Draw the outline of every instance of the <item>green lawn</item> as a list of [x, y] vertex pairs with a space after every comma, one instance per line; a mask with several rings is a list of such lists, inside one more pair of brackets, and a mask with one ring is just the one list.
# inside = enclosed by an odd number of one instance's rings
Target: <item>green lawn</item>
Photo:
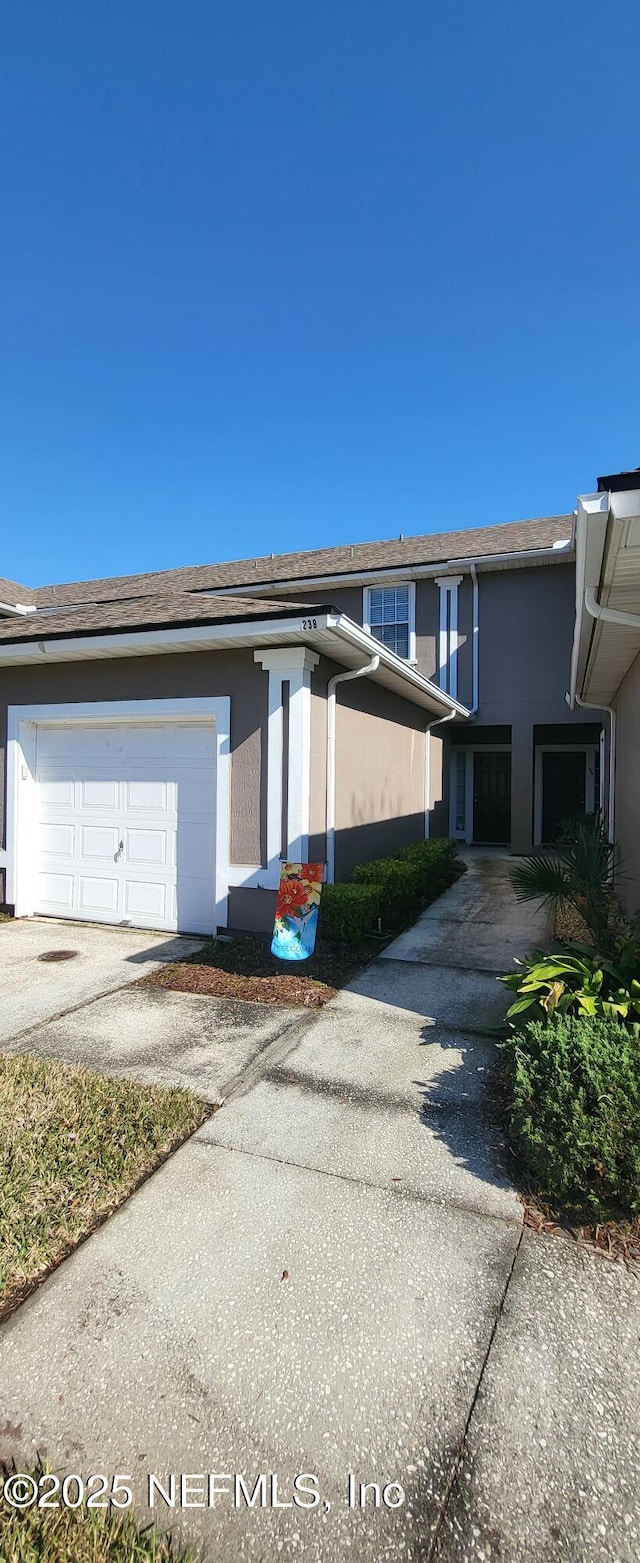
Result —
[[[158, 1535], [154, 1528], [138, 1526], [130, 1512], [71, 1510], [61, 1507], [57, 1510], [28, 1509], [18, 1515], [0, 1499], [0, 1563], [191, 1563], [193, 1552], [176, 1549], [169, 1535]], [[42, 1467], [31, 1472], [36, 1479], [43, 1474]], [[4, 1474], [0, 1467], [0, 1488]]]
[[185, 1091], [142, 1086], [127, 1080], [110, 1079], [87, 1070], [23, 1054], [12, 1056], [0, 1055], [0, 1320], [6, 1315], [26, 1294], [133, 1191], [139, 1182], [205, 1119], [207, 1108]]

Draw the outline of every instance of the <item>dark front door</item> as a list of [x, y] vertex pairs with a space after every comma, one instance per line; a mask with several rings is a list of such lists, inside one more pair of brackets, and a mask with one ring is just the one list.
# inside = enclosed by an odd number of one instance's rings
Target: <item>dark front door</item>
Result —
[[573, 816], [583, 813], [585, 809], [586, 769], [586, 756], [584, 752], [570, 750], [562, 752], [544, 752], [542, 758], [542, 843], [551, 844], [557, 840], [562, 823]]
[[511, 756], [509, 752], [485, 751], [476, 750], [474, 756], [473, 832], [473, 842], [499, 845], [508, 844], [511, 833]]

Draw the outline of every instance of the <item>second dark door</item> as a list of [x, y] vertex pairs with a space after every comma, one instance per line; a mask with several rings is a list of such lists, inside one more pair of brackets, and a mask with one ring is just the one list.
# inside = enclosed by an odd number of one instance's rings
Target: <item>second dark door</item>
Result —
[[557, 839], [563, 823], [572, 817], [581, 814], [585, 809], [586, 775], [586, 756], [584, 751], [569, 751], [562, 752], [546, 751], [542, 758], [543, 773], [542, 788], [543, 803], [542, 814], [542, 841], [546, 844], [553, 844]]
[[509, 843], [511, 832], [511, 756], [509, 752], [476, 750], [474, 754], [473, 825], [473, 839], [475, 843], [502, 845]]

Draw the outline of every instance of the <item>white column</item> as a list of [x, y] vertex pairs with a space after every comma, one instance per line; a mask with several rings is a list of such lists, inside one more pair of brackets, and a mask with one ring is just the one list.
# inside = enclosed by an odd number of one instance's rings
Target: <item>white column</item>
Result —
[[457, 699], [458, 627], [458, 589], [463, 578], [459, 575], [436, 578], [435, 582], [440, 592], [440, 608], [438, 654], [438, 676], [440, 687], [448, 693], [453, 699]]
[[254, 658], [269, 674], [269, 713], [267, 769], [267, 849], [268, 869], [276, 881], [281, 855], [283, 780], [283, 733], [282, 686], [286, 681], [289, 685], [288, 760], [287, 783], [287, 830], [286, 857], [292, 861], [307, 861], [309, 845], [311, 710], [311, 672], [319, 661], [319, 655], [302, 645], [288, 648], [267, 648], [254, 652]]

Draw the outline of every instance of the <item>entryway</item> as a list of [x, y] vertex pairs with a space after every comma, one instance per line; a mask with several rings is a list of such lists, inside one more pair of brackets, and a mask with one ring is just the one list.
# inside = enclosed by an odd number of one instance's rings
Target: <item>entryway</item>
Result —
[[469, 746], [457, 743], [451, 748], [449, 829], [451, 836], [458, 840], [485, 846], [509, 846], [511, 838], [511, 759], [510, 728], [484, 729], [481, 740]]
[[473, 842], [480, 844], [503, 845], [509, 843], [511, 831], [511, 754], [507, 751], [494, 751], [476, 750], [473, 759]]
[[536, 750], [535, 787], [535, 841], [537, 845], [552, 845], [557, 841], [564, 822], [584, 813], [593, 813], [597, 806], [599, 790], [599, 751], [596, 745], [568, 746], [539, 745]]

